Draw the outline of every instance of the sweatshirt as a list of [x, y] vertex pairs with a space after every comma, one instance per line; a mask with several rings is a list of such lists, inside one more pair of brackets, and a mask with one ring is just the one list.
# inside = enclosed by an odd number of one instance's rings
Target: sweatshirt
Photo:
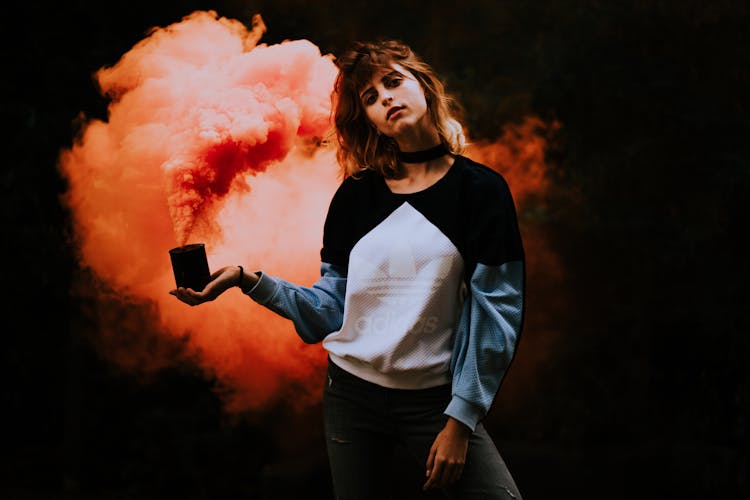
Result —
[[425, 190], [407, 194], [392, 193], [381, 174], [370, 170], [342, 182], [332, 198], [325, 221], [319, 281], [307, 288], [259, 271], [260, 280], [247, 294], [254, 300], [293, 322], [298, 335], [307, 343], [321, 342], [333, 363], [359, 377], [382, 386], [401, 389], [420, 389], [450, 383], [452, 398], [444, 412], [473, 429], [488, 413], [515, 352], [523, 325], [525, 276], [524, 253], [512, 195], [502, 175], [486, 166], [458, 154], [446, 174]]

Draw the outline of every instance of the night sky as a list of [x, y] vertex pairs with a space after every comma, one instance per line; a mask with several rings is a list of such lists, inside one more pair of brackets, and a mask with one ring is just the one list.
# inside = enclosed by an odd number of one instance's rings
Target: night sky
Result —
[[[307, 38], [325, 53], [338, 54], [353, 40], [392, 36], [408, 43], [441, 74], [466, 111], [465, 123], [475, 140], [495, 140], [506, 126], [531, 115], [562, 124], [548, 139], [549, 189], [518, 211], [522, 233], [544, 241], [545, 256], [526, 255], [530, 263], [525, 329], [515, 358], [486, 423], [526, 499], [573, 498], [584, 499], [741, 498], [750, 494], [748, 469], [750, 388], [746, 359], [750, 353], [745, 232], [749, 189], [750, 6], [742, 1], [510, 1], [432, 2], [302, 1], [141, 1], [107, 3], [84, 0], [54, 3], [26, 2], [8, 6], [3, 19], [3, 121], [6, 126], [2, 172], [3, 282], [4, 457], [0, 485], [3, 497], [17, 499], [222, 499], [331, 498], [319, 405], [300, 412], [282, 403], [256, 415], [226, 414], [213, 384], [187, 362], [146, 372], [127, 370], [105, 358], [96, 345], [97, 306], [79, 288], [96, 285], [96, 277], [76, 263], [69, 216], [59, 198], [67, 186], [56, 167], [60, 150], [72, 146], [82, 117], [106, 119], [107, 104], [91, 77], [98, 68], [114, 64], [153, 27], [170, 25], [195, 10], [211, 10], [249, 25], [253, 13], [261, 14], [268, 28], [262, 44]], [[148, 333], [149, 309], [110, 297], [108, 307], [143, 316], [143, 332], [127, 331], [138, 350], [177, 351], [181, 346], [154, 340]]]

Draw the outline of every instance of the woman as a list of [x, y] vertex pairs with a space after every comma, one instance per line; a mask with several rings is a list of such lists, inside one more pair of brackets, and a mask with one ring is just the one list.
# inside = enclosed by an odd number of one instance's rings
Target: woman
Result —
[[434, 72], [409, 47], [397, 41], [358, 43], [337, 60], [339, 73], [332, 96], [338, 146], [337, 157], [345, 177], [331, 201], [324, 228], [320, 279], [311, 287], [302, 287], [260, 272], [245, 272], [241, 266], [223, 267], [201, 293], [182, 288], [170, 292], [191, 306], [213, 299], [235, 285], [255, 301], [293, 321], [298, 334], [307, 343], [322, 342], [329, 355], [323, 403], [327, 447], [336, 499], [389, 498], [389, 465], [395, 445], [402, 445], [422, 468], [424, 490], [436, 489], [450, 498], [521, 498], [518, 489], [481, 421], [490, 408], [515, 351], [523, 320], [524, 254], [511, 193], [500, 174], [461, 155], [465, 143], [460, 124], [451, 115], [452, 101]]

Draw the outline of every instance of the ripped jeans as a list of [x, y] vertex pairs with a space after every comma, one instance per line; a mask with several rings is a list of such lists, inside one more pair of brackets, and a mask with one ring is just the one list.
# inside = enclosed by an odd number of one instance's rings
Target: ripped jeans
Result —
[[[448, 418], [443, 412], [451, 398], [451, 384], [420, 390], [389, 389], [369, 382], [352, 375], [336, 365], [329, 359], [323, 398], [323, 407], [326, 442], [336, 500], [352, 500], [404, 498], [481, 499], [522, 500], [517, 487], [497, 449], [482, 424], [478, 424], [470, 439], [462, 476], [456, 483], [446, 489], [422, 492], [428, 454], [436, 436], [443, 428]], [[412, 468], [401, 466], [393, 470], [393, 457], [398, 445]], [[395, 474], [402, 474], [401, 488], [409, 491], [394, 491]]]

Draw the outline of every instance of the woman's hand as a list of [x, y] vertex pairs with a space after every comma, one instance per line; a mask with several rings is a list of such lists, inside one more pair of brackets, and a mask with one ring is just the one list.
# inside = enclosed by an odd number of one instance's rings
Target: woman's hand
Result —
[[439, 487], [447, 487], [459, 479], [462, 473], [468, 448], [469, 438], [472, 432], [470, 428], [450, 416], [445, 426], [437, 436], [431, 448], [426, 464], [426, 474], [428, 479], [424, 485], [423, 490]]
[[[238, 285], [238, 281], [240, 274], [240, 269], [236, 266], [228, 266], [220, 269], [212, 274], [209, 282], [202, 291], [197, 292], [189, 288], [180, 287], [169, 292], [183, 302], [192, 306], [195, 306], [215, 299], [225, 291], [230, 288]], [[244, 285], [256, 283], [258, 279], [256, 274], [245, 272], [243, 283]]]

